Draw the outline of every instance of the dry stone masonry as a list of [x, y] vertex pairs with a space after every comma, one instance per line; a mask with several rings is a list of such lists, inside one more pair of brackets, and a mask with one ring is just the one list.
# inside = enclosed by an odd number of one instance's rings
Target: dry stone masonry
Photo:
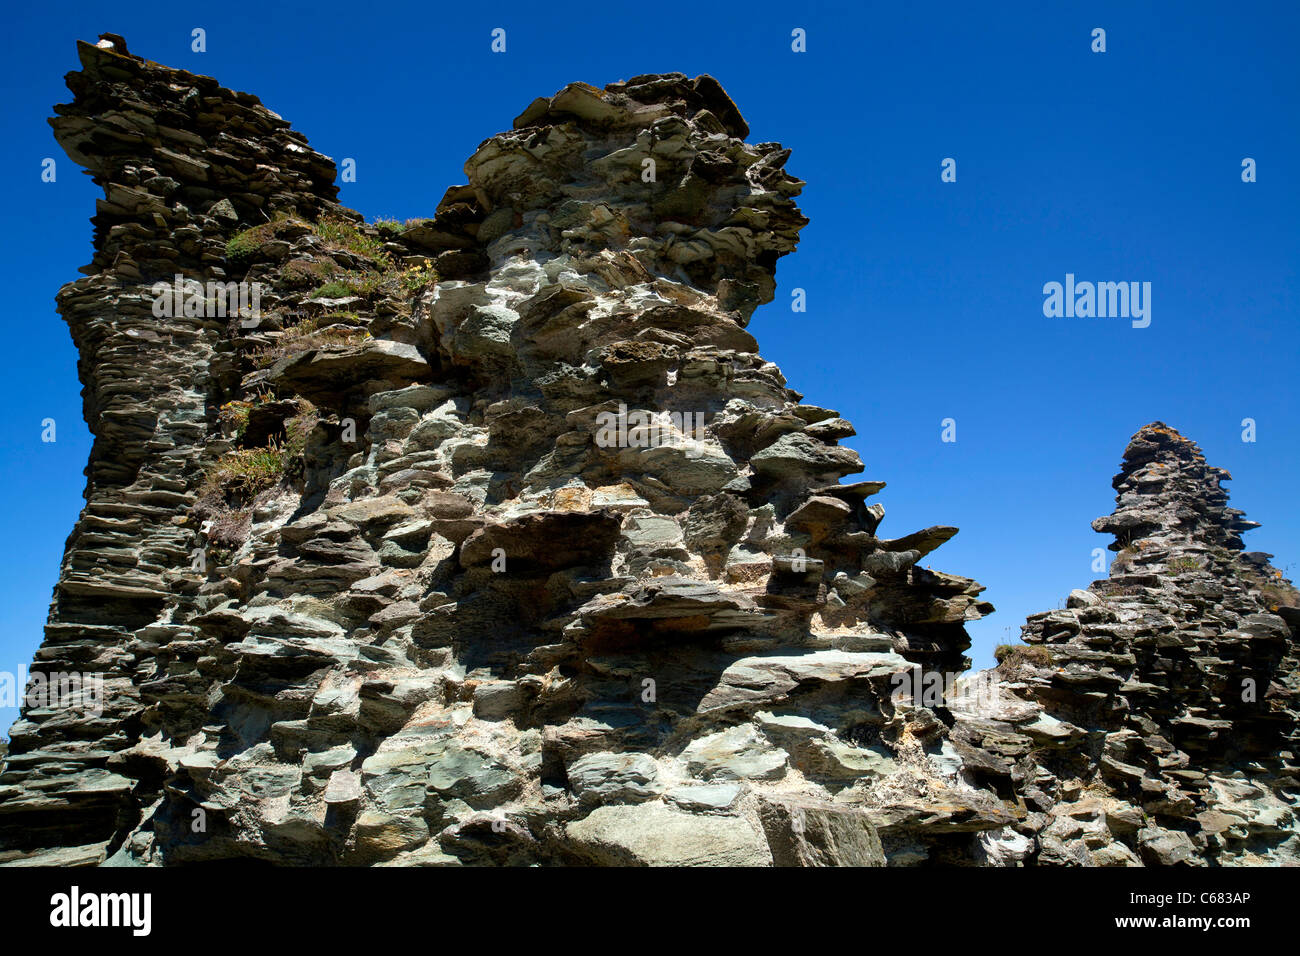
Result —
[[1158, 421], [1134, 435], [1113, 485], [1118, 490], [1116, 512], [1093, 522], [1093, 529], [1115, 536], [1109, 577], [1070, 594], [1064, 608], [1033, 615], [1022, 629], [1027, 648], [1008, 648], [996, 672], [964, 678], [969, 698], [958, 700], [954, 743], [968, 760], [972, 775], [1021, 800], [1029, 814], [1017, 832], [984, 835], [983, 849], [994, 863], [1030, 857], [1038, 863], [1072, 865], [1300, 863], [1298, 807], [1300, 671], [1296, 641], [1300, 610], [1296, 591], [1262, 552], [1244, 552], [1241, 534], [1259, 525], [1227, 506], [1226, 471], [1208, 466], [1197, 445]]
[[1128, 449], [1117, 514], [1097, 524], [1120, 538], [1112, 578], [1072, 595], [1067, 609], [1030, 618], [1024, 647], [945, 702], [899, 693], [913, 676], [965, 671], [966, 622], [991, 611], [977, 582], [919, 564], [957, 530], [943, 525], [885, 538], [879, 481], [840, 481], [862, 471], [850, 422], [794, 392], [744, 328], [805, 223], [780, 144], [751, 144], [742, 114], [711, 76], [646, 75], [600, 88], [577, 83], [532, 103], [508, 130], [481, 143], [430, 219], [370, 224], [337, 203], [334, 165], [254, 97], [129, 54], [122, 38], [106, 34], [66, 79], [75, 97], [50, 121], [61, 145], [101, 185], [92, 262], [57, 298], [80, 352], [86, 418], [94, 435], [84, 509], [67, 546], [35, 672], [102, 675], [102, 706], [25, 706], [0, 773], [0, 863], [160, 865], [222, 860], [354, 865], [566, 864], [771, 865], [1063, 864], [1276, 862], [1295, 858], [1296, 600], [1262, 555], [1241, 552], [1244, 523], [1193, 445], [1162, 425], [1147, 426]]

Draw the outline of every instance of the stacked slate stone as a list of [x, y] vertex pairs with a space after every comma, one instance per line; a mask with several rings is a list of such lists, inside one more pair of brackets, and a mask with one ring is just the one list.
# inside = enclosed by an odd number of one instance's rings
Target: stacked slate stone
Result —
[[1205, 864], [1270, 864], [1300, 861], [1300, 824], [1297, 820], [1297, 628], [1300, 624], [1299, 596], [1263, 552], [1244, 552], [1241, 533], [1258, 526], [1227, 505], [1226, 471], [1208, 466], [1197, 445], [1158, 421], [1134, 435], [1116, 479], [1117, 508], [1092, 526], [1116, 537], [1109, 577], [1070, 594], [1066, 608], [1032, 615], [1022, 633], [1031, 650], [1014, 649], [998, 667], [998, 695], [962, 709], [954, 737], [978, 777], [1023, 799], [1028, 815], [1017, 829], [983, 836], [986, 861], [1076, 865]]
[[[67, 80], [76, 97], [52, 122], [57, 139], [103, 188], [91, 266], [57, 298], [79, 349], [87, 420], [95, 437], [83, 514], [72, 532], [35, 671], [101, 675], [102, 707], [29, 702], [14, 729], [0, 782], [0, 862], [173, 864], [212, 860], [361, 865], [531, 863], [796, 865], [1130, 861], [1178, 857], [1183, 836], [1199, 861], [1286, 857], [1294, 729], [1291, 594], [1260, 555], [1240, 554], [1241, 515], [1225, 508], [1217, 471], [1150, 435], [1132, 449], [1115, 524], [1127, 570], [1031, 623], [1027, 636], [1060, 664], [1001, 668], [995, 714], [899, 691], [967, 667], [965, 622], [990, 611], [976, 582], [918, 565], [957, 529], [940, 525], [895, 539], [881, 537], [883, 481], [840, 482], [861, 469], [848, 421], [801, 399], [745, 329], [754, 308], [774, 298], [776, 260], [794, 250], [804, 220], [780, 145], [746, 143], [747, 125], [715, 79], [666, 73], [598, 88], [579, 83], [534, 102], [505, 132], [482, 143], [430, 219], [372, 225], [337, 203], [333, 164], [254, 98], [130, 55], [121, 37], [105, 36]], [[158, 315], [158, 290], [176, 276], [261, 290], [256, 316], [204, 307]], [[1256, 699], [1229, 700], [1242, 677], [1257, 678]]]
[[[862, 464], [840, 441], [855, 432], [835, 411], [804, 403], [744, 329], [755, 307], [773, 298], [775, 260], [794, 250], [803, 219], [780, 145], [745, 143], [749, 128], [716, 80], [668, 73], [595, 88], [581, 83], [534, 102], [508, 131], [482, 143], [431, 219], [377, 229], [336, 204], [332, 164], [251, 97], [132, 56], [112, 37], [79, 48], [84, 68], [67, 79], [77, 98], [53, 122], [58, 139], [104, 188], [91, 273], [58, 297], [81, 353], [87, 419], [96, 437], [85, 511], [70, 540], [38, 666], [105, 672], [110, 686], [102, 716], [26, 708], [0, 783], [0, 843], [6, 860], [161, 864], [248, 857], [279, 863], [870, 863], [926, 857], [928, 844], [1011, 821], [1001, 801], [964, 784], [936, 713], [890, 700], [893, 677], [913, 666], [964, 668], [967, 621], [989, 611], [976, 582], [916, 566], [957, 529], [940, 526], [893, 540], [879, 536], [882, 482], [838, 483]], [[149, 289], [174, 275], [259, 284], [261, 316], [156, 318]], [[294, 461], [269, 488], [221, 466], [263, 446]]]
[[151, 768], [126, 766], [135, 759], [127, 753], [147, 731], [140, 723], [153, 647], [188, 640], [194, 629], [181, 622], [194, 613], [200, 582], [188, 569], [197, 537], [178, 522], [192, 503], [208, 436], [214, 366], [226, 339], [225, 320], [155, 316], [150, 285], [179, 275], [216, 280], [226, 276], [225, 247], [239, 220], [287, 204], [312, 208], [335, 193], [333, 165], [252, 96], [223, 89], [212, 79], [147, 63], [129, 54], [120, 38], [77, 46], [83, 69], [66, 77], [76, 99], [50, 121], [59, 142], [105, 191], [93, 220], [95, 256], [84, 278], [63, 287], [56, 299], [78, 349], [85, 418], [95, 438], [87, 470], [86, 505], [68, 541], [43, 643], [32, 673], [96, 672], [104, 682], [103, 707], [28, 706], [11, 731], [10, 750], [0, 785], [0, 857], [56, 847], [48, 862], [94, 861], [103, 855], [103, 841], [138, 819], [141, 802], [156, 798], [159, 777]]

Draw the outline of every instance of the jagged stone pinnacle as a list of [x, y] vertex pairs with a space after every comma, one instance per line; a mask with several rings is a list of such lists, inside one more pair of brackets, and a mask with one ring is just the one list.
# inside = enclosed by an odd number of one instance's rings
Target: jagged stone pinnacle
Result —
[[1226, 470], [1209, 466], [1197, 444], [1161, 422], [1154, 422], [1139, 429], [1126, 449], [1122, 466], [1112, 485], [1119, 491], [1115, 512], [1092, 522], [1095, 530], [1116, 535], [1113, 551], [1145, 543], [1157, 546], [1197, 541], [1209, 547], [1223, 547], [1240, 551], [1244, 546], [1239, 535], [1260, 525], [1244, 519], [1242, 511], [1226, 507], [1229, 495], [1220, 482], [1232, 479]]
[[1097, 531], [1117, 535], [1109, 576], [1069, 595], [1064, 608], [1030, 616], [1022, 634], [1029, 648], [1006, 647], [999, 668], [981, 679], [991, 692], [960, 710], [954, 740], [985, 755], [970, 764], [1018, 789], [1032, 815], [1017, 831], [982, 839], [989, 860], [1071, 865], [1284, 863], [1300, 861], [1300, 822], [1297, 818], [1297, 714], [1300, 692], [1296, 629], [1300, 622], [1300, 596], [1260, 552], [1241, 553], [1240, 532], [1256, 525], [1226, 506], [1228, 472], [1208, 465], [1196, 444], [1159, 421], [1134, 435], [1113, 485], [1118, 491], [1116, 511], [1092, 524]]

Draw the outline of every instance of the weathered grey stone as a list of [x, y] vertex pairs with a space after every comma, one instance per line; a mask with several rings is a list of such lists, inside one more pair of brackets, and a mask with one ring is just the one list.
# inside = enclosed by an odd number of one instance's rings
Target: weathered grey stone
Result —
[[[1159, 423], [1141, 430], [1126, 452], [1115, 513], [1097, 524], [1118, 536], [1113, 574], [1026, 625], [1027, 648], [1003, 657], [987, 698], [920, 702], [899, 691], [896, 678], [915, 667], [941, 675], [965, 668], [966, 622], [991, 611], [977, 582], [918, 563], [957, 530], [940, 524], [896, 539], [881, 538], [883, 481], [837, 482], [862, 464], [838, 444], [854, 426], [795, 392], [742, 326], [776, 292], [775, 269], [805, 224], [782, 146], [744, 142], [749, 128], [715, 79], [662, 73], [598, 87], [575, 83], [532, 104], [509, 130], [483, 141], [430, 217], [394, 229], [338, 205], [335, 165], [254, 98], [128, 53], [119, 38], [79, 49], [82, 64], [52, 125], [57, 139], [103, 188], [90, 267], [56, 297], [76, 343], [92, 435], [85, 508], [69, 538], [34, 676], [103, 671], [102, 707], [79, 707], [69, 694], [24, 706], [0, 768], [0, 863], [96, 864], [166, 865], [253, 859], [291, 865], [771, 864], [983, 864], [1290, 863], [1300, 855], [1294, 804], [1297, 596], [1261, 553], [1240, 553], [1245, 522], [1193, 445]], [[154, 277], [179, 273], [201, 282], [263, 285], [263, 315], [250, 323], [228, 313], [155, 313]], [[197, 804], [212, 820], [201, 841], [185, 825]], [[640, 179], [646, 148], [661, 162], [654, 190]], [[632, 430], [601, 425], [629, 412], [645, 418]]]
[[597, 804], [632, 803], [653, 799], [662, 791], [656, 761], [644, 754], [597, 753], [582, 757], [567, 768], [567, 775], [570, 788], [583, 805]]
[[858, 454], [850, 449], [825, 444], [803, 433], [785, 434], [770, 446], [754, 454], [750, 463], [758, 473], [781, 479], [832, 479], [863, 470]]
[[778, 779], [785, 775], [788, 758], [784, 752], [774, 747], [753, 727], [741, 726], [693, 741], [682, 753], [689, 773], [710, 780]]
[[725, 811], [733, 807], [743, 791], [741, 784], [697, 784], [673, 788], [664, 794], [666, 800], [687, 811], [700, 812]]
[[606, 865], [674, 866], [771, 866], [772, 857], [765, 841], [749, 822], [739, 817], [688, 814], [653, 803], [630, 806], [600, 806], [586, 817], [565, 827], [568, 849], [585, 862]]
[[886, 861], [879, 837], [867, 814], [859, 809], [806, 799], [765, 796], [760, 798], [758, 811], [776, 866], [886, 866]]

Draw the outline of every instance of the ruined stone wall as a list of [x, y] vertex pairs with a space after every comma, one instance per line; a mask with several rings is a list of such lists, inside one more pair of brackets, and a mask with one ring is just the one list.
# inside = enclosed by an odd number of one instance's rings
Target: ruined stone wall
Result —
[[313, 212], [334, 198], [333, 165], [252, 96], [223, 89], [212, 79], [158, 66], [113, 49], [81, 43], [77, 47], [84, 69], [66, 78], [75, 98], [50, 121], [58, 141], [105, 191], [94, 217], [94, 260], [82, 270], [87, 276], [61, 289], [56, 299], [78, 349], [85, 418], [95, 439], [87, 471], [86, 505], [68, 540], [44, 641], [31, 670], [35, 673], [94, 672], [104, 680], [102, 714], [74, 707], [26, 707], [10, 733], [10, 752], [0, 790], [0, 843], [7, 850], [99, 844], [135, 824], [145, 792], [158, 789], [158, 774], [129, 768], [156, 673], [154, 647], [186, 635], [181, 622], [194, 613], [201, 582], [190, 572], [191, 552], [201, 541], [183, 522], [203, 470], [220, 383], [222, 355], [230, 349], [225, 323], [198, 317], [154, 315], [152, 283], [179, 275], [205, 281], [227, 277], [226, 242], [240, 224], [290, 204]]
[[[1027, 639], [1074, 656], [1059, 674], [1130, 669], [1088, 699], [1090, 679], [1002, 672], [1025, 712], [987, 717], [898, 692], [914, 674], [965, 670], [966, 622], [991, 611], [975, 581], [917, 565], [957, 530], [941, 525], [892, 539], [881, 534], [883, 481], [840, 482], [862, 470], [850, 423], [791, 389], [745, 328], [805, 223], [780, 144], [750, 144], [742, 115], [711, 76], [648, 75], [598, 88], [579, 83], [533, 102], [508, 130], [481, 143], [430, 219], [372, 223], [337, 205], [333, 165], [254, 98], [132, 56], [119, 36], [78, 46], [84, 69], [67, 77], [75, 99], [52, 121], [57, 139], [106, 191], [95, 220], [95, 261], [58, 298], [79, 349], [93, 449], [84, 511], [70, 539], [37, 669], [96, 672], [106, 679], [102, 714], [70, 706], [25, 707], [0, 778], [0, 862], [175, 864], [211, 860], [360, 865], [515, 863], [865, 865], [1093, 861], [1051, 835], [1081, 787], [1109, 786], [1109, 762], [1138, 767], [1159, 731], [1141, 722], [1228, 721], [1269, 742], [1294, 730], [1294, 715], [1272, 689], [1294, 679], [1293, 621], [1259, 611], [1247, 663], [1270, 688], [1272, 717], [1249, 708], [1224, 713], [1164, 680], [1163, 638], [1102, 651], [1034, 618]], [[1199, 522], [1219, 529], [1203, 545], [1239, 551], [1240, 515], [1223, 509], [1212, 470], [1188, 470], [1177, 487], [1177, 535]], [[1289, 760], [1210, 749], [1223, 791], [1241, 766], [1271, 794], [1283, 793]], [[167, 294], [175, 276], [256, 291], [246, 315], [203, 293]], [[1068, 774], [1041, 750], [1081, 734], [1092, 743]], [[1213, 606], [1239, 616], [1260, 597], [1245, 584]], [[1136, 504], [1119, 512], [1130, 538], [1155, 521]], [[1206, 588], [1245, 559], [1229, 555], [1196, 578]], [[1151, 772], [1171, 801], [1184, 781], [1170, 767]], [[1073, 713], [1075, 692], [1097, 711], [1075, 729]], [[1202, 841], [1197, 858], [1232, 857]], [[1188, 644], [1177, 667], [1202, 666]], [[1201, 628], [1193, 606], [1181, 630]]]
[[1142, 863], [1276, 864], [1300, 860], [1300, 822], [1297, 818], [1297, 706], [1300, 690], [1296, 638], [1300, 607], [1296, 591], [1262, 552], [1246, 552], [1240, 534], [1258, 526], [1227, 505], [1226, 471], [1208, 465], [1196, 444], [1158, 421], [1133, 436], [1116, 479], [1117, 510], [1093, 523], [1094, 530], [1116, 536], [1109, 576], [1069, 595], [1065, 608], [1030, 616], [1023, 635], [1031, 650], [1014, 649], [994, 675], [999, 693], [962, 708], [954, 736], [961, 746], [981, 747], [982, 777], [1021, 797], [1029, 814], [1018, 835], [988, 842], [994, 857], [1030, 856], [1038, 863], [1072, 865], [1134, 865]]

